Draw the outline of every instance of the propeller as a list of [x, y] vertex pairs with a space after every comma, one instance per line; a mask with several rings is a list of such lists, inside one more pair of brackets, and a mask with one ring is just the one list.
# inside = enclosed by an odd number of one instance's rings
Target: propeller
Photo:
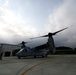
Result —
[[23, 42], [19, 44], [25, 44], [29, 42], [27, 42], [21, 41]]
[[16, 45], [26, 44], [29, 42], [22, 41], [22, 42], [18, 44]]
[[65, 28], [60, 30], [53, 33], [52, 35], [54, 35], [68, 28], [68, 27]]
[[31, 38], [29, 39], [33, 39], [38, 38], [51, 36], [55, 35], [60, 32], [68, 28], [67, 26], [66, 28], [64, 28], [53, 33], [50, 33], [49, 31], [48, 35], [38, 36], [40, 37]]

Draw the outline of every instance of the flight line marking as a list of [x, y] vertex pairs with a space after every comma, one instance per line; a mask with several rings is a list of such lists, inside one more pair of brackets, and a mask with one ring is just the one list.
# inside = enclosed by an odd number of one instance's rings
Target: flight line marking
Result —
[[35, 67], [44, 63], [45, 62], [40, 62], [42, 63], [37, 63], [39, 64], [34, 65], [19, 75], [24, 75]]

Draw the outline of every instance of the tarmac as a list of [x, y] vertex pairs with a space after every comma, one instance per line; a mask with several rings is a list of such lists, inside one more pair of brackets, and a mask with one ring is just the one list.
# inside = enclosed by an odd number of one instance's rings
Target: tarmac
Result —
[[0, 75], [76, 75], [76, 55], [47, 55], [49, 56], [45, 58], [37, 57], [38, 58], [28, 57], [19, 59], [16, 57], [3, 57], [1, 61], [0, 59]]

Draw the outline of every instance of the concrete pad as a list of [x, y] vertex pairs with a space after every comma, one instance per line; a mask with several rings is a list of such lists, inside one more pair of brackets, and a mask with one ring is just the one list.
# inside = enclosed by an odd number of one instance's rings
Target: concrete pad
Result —
[[46, 58], [39, 58], [41, 57], [37, 58], [31, 58], [33, 57], [27, 58], [17, 59], [17, 57], [3, 57], [3, 60], [0, 60], [0, 75], [43, 75], [41, 74], [46, 75], [76, 75], [76, 55], [50, 55]]

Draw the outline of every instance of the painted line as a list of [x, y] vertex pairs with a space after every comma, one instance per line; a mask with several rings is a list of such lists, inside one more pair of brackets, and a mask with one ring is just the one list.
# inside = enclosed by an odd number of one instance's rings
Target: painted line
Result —
[[45, 62], [40, 62], [42, 63], [39, 63], [31, 67], [25, 71], [21, 74], [19, 75], [24, 75], [35, 67], [44, 63]]

